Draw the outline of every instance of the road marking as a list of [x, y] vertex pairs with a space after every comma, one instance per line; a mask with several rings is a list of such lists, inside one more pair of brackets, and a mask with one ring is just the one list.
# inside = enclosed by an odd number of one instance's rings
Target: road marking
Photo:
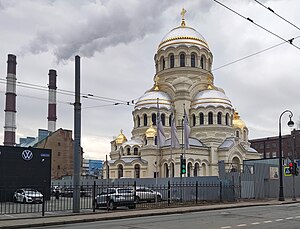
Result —
[[289, 220], [295, 218], [293, 217], [289, 217], [285, 218], [285, 219]]
[[246, 224], [242, 224], [238, 225], [235, 226], [239, 227], [244, 227], [248, 225]]
[[264, 221], [264, 223], [272, 223], [272, 221]]
[[231, 226], [223, 226], [225, 227], [221, 227], [221, 229], [225, 229], [232, 228]]
[[259, 225], [261, 223], [259, 222], [255, 222], [250, 224], [254, 225]]
[[285, 220], [283, 219], [276, 219], [275, 221], [277, 222]]

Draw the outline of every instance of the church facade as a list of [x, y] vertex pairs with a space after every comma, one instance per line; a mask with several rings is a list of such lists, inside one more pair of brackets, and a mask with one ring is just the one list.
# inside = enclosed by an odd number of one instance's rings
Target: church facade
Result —
[[[259, 159], [260, 155], [257, 151], [251, 148], [248, 139], [248, 129], [222, 88], [215, 86], [212, 71], [213, 56], [206, 41], [202, 35], [193, 28], [186, 25], [183, 11], [181, 25], [168, 32], [161, 41], [154, 57], [156, 70], [153, 87], [142, 95], [136, 102], [132, 113], [134, 124], [131, 139], [128, 140], [122, 132], [111, 143], [110, 160], [106, 161], [103, 168], [103, 177], [112, 179], [117, 178], [133, 178], [180, 177], [180, 160], [181, 156], [186, 159], [187, 171], [185, 175], [189, 177], [198, 176], [218, 176], [218, 161], [223, 160], [228, 169], [240, 170], [244, 159]], [[176, 130], [180, 145], [179, 147], [172, 147], [171, 136], [172, 112], [174, 115]], [[166, 138], [162, 145], [157, 144], [157, 135], [158, 113], [163, 129]], [[190, 128], [189, 139], [189, 148], [184, 142], [184, 130], [183, 119], [185, 114], [187, 117]]]

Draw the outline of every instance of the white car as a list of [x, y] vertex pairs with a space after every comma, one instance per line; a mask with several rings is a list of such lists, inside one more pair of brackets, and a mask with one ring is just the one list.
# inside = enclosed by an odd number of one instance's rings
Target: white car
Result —
[[158, 202], [162, 201], [162, 194], [160, 192], [156, 191], [153, 190], [147, 187], [136, 187], [135, 192], [136, 198], [136, 202], [146, 201], [149, 202]]
[[23, 188], [16, 190], [13, 197], [14, 201], [14, 202], [29, 203], [42, 203], [43, 201], [43, 194], [36, 190], [37, 189], [26, 188]]

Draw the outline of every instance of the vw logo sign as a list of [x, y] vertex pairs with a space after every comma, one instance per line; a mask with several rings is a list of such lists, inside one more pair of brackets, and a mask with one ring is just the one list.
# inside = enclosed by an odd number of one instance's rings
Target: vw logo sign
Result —
[[22, 158], [26, 161], [30, 161], [33, 157], [33, 153], [29, 150], [24, 150], [22, 153]]

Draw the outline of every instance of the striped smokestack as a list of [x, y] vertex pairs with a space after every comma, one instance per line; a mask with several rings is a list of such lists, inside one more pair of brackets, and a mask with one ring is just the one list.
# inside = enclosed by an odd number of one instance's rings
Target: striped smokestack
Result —
[[50, 69], [49, 72], [49, 82], [48, 89], [49, 87], [48, 104], [48, 129], [49, 133], [54, 132], [56, 129], [56, 122], [57, 118], [56, 113], [56, 88], [57, 90], [56, 83], [56, 76], [57, 78], [56, 70]]
[[12, 54], [8, 54], [7, 67], [7, 74], [6, 95], [5, 116], [4, 137], [4, 146], [15, 146], [15, 141], [16, 119], [16, 68], [16, 56]]

